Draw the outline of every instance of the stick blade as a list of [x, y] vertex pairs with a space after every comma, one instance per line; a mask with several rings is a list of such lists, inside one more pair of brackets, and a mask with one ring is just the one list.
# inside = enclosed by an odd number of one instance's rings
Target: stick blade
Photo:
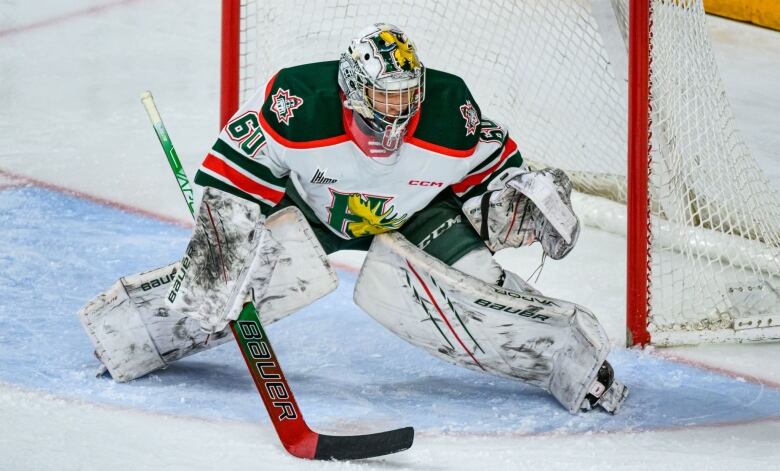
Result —
[[408, 449], [412, 446], [414, 438], [414, 430], [411, 426], [398, 429], [366, 435], [346, 436], [333, 436], [320, 434], [313, 459], [320, 460], [351, 460], [362, 459], [386, 455], [402, 451]]

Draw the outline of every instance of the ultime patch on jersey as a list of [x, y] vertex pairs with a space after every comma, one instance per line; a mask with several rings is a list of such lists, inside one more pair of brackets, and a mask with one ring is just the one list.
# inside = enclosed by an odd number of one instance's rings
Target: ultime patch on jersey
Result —
[[338, 179], [331, 178], [325, 177], [325, 172], [327, 172], [327, 168], [324, 171], [317, 168], [314, 175], [310, 181], [311, 183], [316, 184], [332, 184], [338, 182]]
[[289, 125], [289, 121], [294, 115], [293, 111], [298, 108], [303, 104], [304, 100], [297, 96], [290, 94], [289, 90], [279, 88], [276, 93], [272, 97], [272, 102], [270, 109], [276, 116], [277, 120], [285, 125]]
[[228, 134], [233, 141], [238, 142], [241, 150], [250, 157], [254, 157], [259, 150], [266, 145], [266, 138], [260, 126], [257, 112], [253, 111], [249, 111], [228, 122], [225, 128]]
[[475, 134], [478, 126], [480, 122], [479, 116], [475, 108], [470, 100], [466, 100], [465, 104], [460, 106], [460, 111], [465, 121], [466, 136]]

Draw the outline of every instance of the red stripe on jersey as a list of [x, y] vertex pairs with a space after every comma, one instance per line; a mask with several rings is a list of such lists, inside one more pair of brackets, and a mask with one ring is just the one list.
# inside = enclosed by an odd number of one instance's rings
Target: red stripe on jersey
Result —
[[345, 134], [338, 135], [333, 137], [308, 141], [291, 141], [278, 134], [265, 119], [262, 112], [259, 115], [260, 122], [263, 129], [265, 131], [276, 141], [283, 146], [288, 148], [301, 149], [323, 147], [330, 146], [345, 142], [349, 140], [348, 136]]
[[453, 185], [452, 186], [453, 191], [458, 194], [464, 193], [473, 187], [483, 182], [504, 163], [509, 156], [517, 150], [517, 145], [511, 138], [507, 138], [504, 149], [499, 161], [493, 166], [482, 172], [475, 174], [469, 176], [460, 182]]
[[453, 149], [428, 142], [418, 138], [411, 136], [405, 139], [405, 142], [418, 147], [450, 157], [463, 158], [472, 157], [477, 146], [464, 150]]
[[266, 200], [278, 204], [284, 196], [284, 192], [265, 186], [251, 179], [229, 166], [223, 161], [212, 154], [208, 154], [202, 165], [206, 169], [210, 170], [227, 179], [238, 189], [246, 193], [257, 195]]

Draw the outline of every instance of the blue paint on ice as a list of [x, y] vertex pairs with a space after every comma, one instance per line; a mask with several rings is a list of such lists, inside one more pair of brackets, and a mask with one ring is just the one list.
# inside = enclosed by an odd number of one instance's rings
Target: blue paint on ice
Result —
[[[410, 424], [419, 430], [488, 433], [583, 432], [605, 430], [631, 430], [749, 420], [780, 415], [780, 391], [668, 361], [635, 351], [617, 350], [609, 357], [620, 377], [633, 391], [622, 412], [613, 418], [601, 412], [571, 416], [543, 391], [508, 380], [495, 378], [446, 364], [412, 347], [381, 327], [351, 303], [354, 275], [342, 272], [338, 291], [267, 329], [306, 419], [320, 431], [337, 431], [349, 427], [365, 431]], [[233, 342], [175, 363], [167, 369], [128, 384], [116, 384], [109, 379], [93, 377], [98, 363], [75, 315], [81, 306], [120, 277], [169, 263], [182, 254], [189, 236], [189, 230], [44, 189], [29, 187], [0, 191], [0, 381], [70, 397], [182, 415], [267, 422], [264, 409]]]

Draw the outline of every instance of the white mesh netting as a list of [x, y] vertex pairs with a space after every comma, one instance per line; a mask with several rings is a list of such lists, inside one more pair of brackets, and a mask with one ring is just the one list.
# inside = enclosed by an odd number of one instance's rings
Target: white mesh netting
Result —
[[[426, 66], [458, 74], [465, 79], [486, 116], [507, 124], [525, 159], [537, 165], [557, 166], [569, 172], [581, 194], [599, 195], [577, 197], [577, 209], [585, 223], [624, 233], [625, 203], [626, 139], [625, 56], [621, 33], [625, 34], [626, 5], [619, 0], [426, 1], [420, 0], [321, 0], [313, 3], [303, 0], [253, 1], [242, 1], [241, 101], [248, 97], [279, 68], [314, 61], [336, 59], [357, 31], [379, 20], [401, 26], [414, 40]], [[777, 199], [734, 128], [733, 120], [709, 45], [701, 0], [654, 0], [652, 25], [652, 91], [651, 230], [651, 330], [654, 344], [693, 343], [705, 340], [733, 341], [747, 339], [780, 338], [779, 317], [771, 318], [779, 303], [773, 287], [779, 287], [780, 208]]]
[[669, 343], [694, 342], [698, 332], [708, 332], [711, 340], [732, 340], [780, 336], [771, 326], [780, 327], [776, 289], [780, 272], [780, 208], [777, 197], [756, 165], [735, 127], [733, 118], [710, 46], [701, 1], [678, 1], [652, 2], [651, 104], [652, 140], [650, 185], [653, 204], [651, 259], [651, 332], [656, 340], [669, 337]]

